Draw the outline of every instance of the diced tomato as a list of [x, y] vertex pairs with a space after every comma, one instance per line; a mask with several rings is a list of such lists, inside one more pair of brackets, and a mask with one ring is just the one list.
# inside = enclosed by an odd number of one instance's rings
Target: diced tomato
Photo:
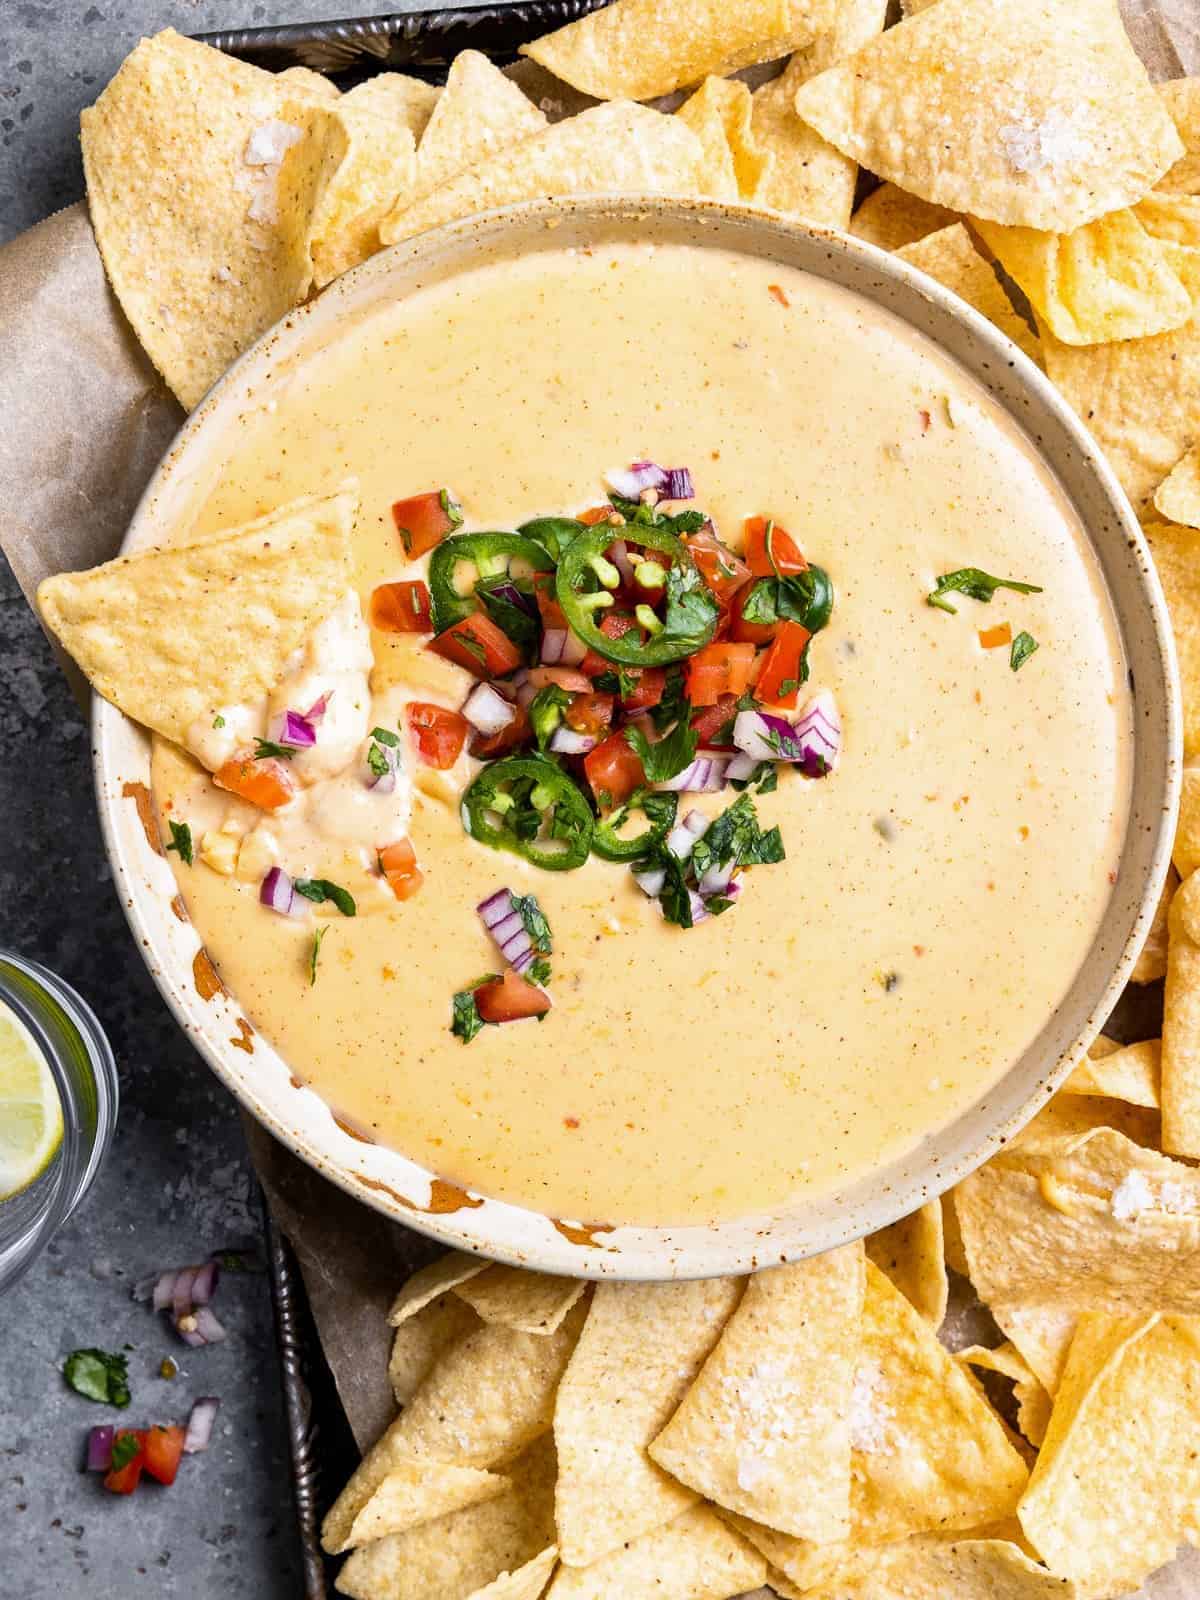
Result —
[[686, 669], [687, 697], [693, 706], [714, 706], [725, 694], [740, 695], [748, 686], [756, 649], [752, 643], [722, 643], [708, 645], [688, 658]]
[[407, 724], [421, 760], [427, 765], [443, 770], [453, 766], [461, 753], [471, 726], [461, 714], [433, 703], [410, 702], [406, 709]]
[[556, 598], [553, 577], [549, 575], [537, 574], [534, 581], [534, 591], [542, 623], [544, 629], [566, 630], [569, 626], [565, 613]]
[[715, 704], [705, 707], [692, 715], [690, 725], [697, 735], [699, 746], [709, 748], [733, 748], [729, 739], [718, 737], [737, 714], [739, 698], [731, 694], [724, 694]]
[[296, 782], [286, 762], [275, 757], [259, 759], [249, 756], [233, 757], [221, 766], [212, 777], [216, 785], [265, 810], [273, 811], [287, 804], [296, 794]]
[[182, 1425], [153, 1426], [142, 1433], [144, 1470], [162, 1484], [169, 1485], [174, 1482], [182, 1455], [186, 1429]]
[[750, 643], [757, 646], [770, 643], [778, 629], [779, 623], [758, 623], [745, 620], [744, 610], [757, 581], [751, 578], [733, 597], [729, 611], [730, 626], [729, 631], [730, 637], [736, 641]]
[[[808, 564], [792, 537], [779, 525], [760, 516], [746, 519], [744, 526], [744, 560], [754, 576], [773, 576], [776, 569], [783, 576], [807, 570]], [[775, 561], [773, 567], [767, 549], [767, 532], [771, 530], [770, 549]]]
[[427, 648], [482, 678], [504, 677], [521, 665], [522, 657], [517, 647], [493, 621], [481, 612], [474, 612], [428, 642]]
[[140, 1430], [117, 1430], [114, 1439], [114, 1453], [122, 1440], [134, 1440], [138, 1449], [123, 1467], [110, 1469], [103, 1480], [105, 1488], [111, 1492], [121, 1494], [131, 1494], [136, 1489], [146, 1462], [145, 1451], [145, 1433]]
[[577, 732], [599, 738], [606, 736], [611, 725], [616, 698], [610, 694], [593, 693], [582, 693], [575, 696], [564, 712], [564, 719], [568, 727]]
[[433, 631], [431, 616], [431, 597], [427, 586], [422, 580], [406, 580], [377, 586], [372, 592], [368, 608], [368, 620], [373, 628], [386, 633], [428, 633]]
[[493, 979], [477, 988], [474, 992], [477, 1009], [482, 1020], [487, 1023], [499, 1024], [542, 1015], [549, 1011], [551, 1003], [544, 991], [529, 982], [513, 969], [508, 968], [502, 977]]
[[487, 736], [477, 733], [472, 738], [470, 752], [476, 759], [490, 760], [516, 749], [530, 741], [532, 737], [532, 729], [527, 711], [523, 707], [514, 706], [515, 717], [495, 735]]
[[736, 592], [750, 576], [750, 569], [743, 560], [727, 548], [717, 535], [711, 523], [706, 523], [700, 530], [685, 541], [688, 549], [707, 586], [723, 608], [727, 606]]
[[765, 656], [756, 687], [756, 698], [769, 704], [785, 707], [795, 707], [797, 703], [804, 653], [811, 635], [803, 626], [793, 621], [783, 621]]
[[575, 520], [589, 526], [594, 525], [604, 520], [611, 515], [614, 509], [610, 503], [591, 508], [578, 514]]
[[415, 850], [407, 837], [402, 837], [378, 850], [378, 861], [380, 869], [397, 899], [406, 900], [417, 893], [423, 882], [423, 875], [416, 862]]
[[585, 775], [599, 803], [605, 808], [622, 804], [636, 789], [645, 783], [645, 775], [641, 761], [620, 731], [611, 735], [584, 757]]
[[627, 676], [636, 680], [632, 692], [621, 696], [621, 704], [624, 711], [631, 712], [646, 709], [658, 704], [662, 700], [667, 680], [666, 669], [659, 667], [648, 667], [637, 669], [625, 669]]
[[978, 635], [981, 647], [985, 649], [991, 649], [1011, 644], [1012, 640], [1011, 624], [1004, 623], [993, 627], [978, 630]]
[[414, 559], [426, 553], [463, 522], [462, 513], [448, 490], [444, 488], [397, 501], [392, 505], [392, 513], [394, 522], [408, 556]]
[[[615, 640], [623, 638], [638, 626], [633, 616], [623, 611], [607, 611], [603, 616], [599, 625], [599, 630], [605, 637]], [[615, 670], [614, 664], [595, 651], [589, 648], [581, 664], [581, 670], [590, 678]]]
[[556, 686], [570, 693], [585, 694], [591, 692], [592, 686], [589, 678], [582, 670], [570, 667], [546, 666], [537, 666], [529, 670], [527, 681], [536, 691], [552, 685]]

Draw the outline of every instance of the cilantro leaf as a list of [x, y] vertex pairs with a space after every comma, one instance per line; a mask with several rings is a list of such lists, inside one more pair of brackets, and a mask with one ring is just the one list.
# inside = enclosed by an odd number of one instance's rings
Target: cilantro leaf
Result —
[[549, 684], [535, 695], [528, 708], [528, 714], [540, 751], [544, 753], [551, 738], [562, 720], [562, 712], [571, 703], [571, 695], [557, 684]]
[[629, 524], [652, 527], [675, 534], [677, 537], [698, 532], [708, 519], [704, 512], [693, 509], [685, 510], [672, 514], [664, 513], [639, 501], [632, 501], [611, 492], [608, 500]]
[[686, 720], [681, 720], [670, 733], [656, 743], [651, 743], [643, 730], [631, 724], [623, 730], [627, 742], [641, 760], [647, 783], [651, 785], [666, 782], [685, 770], [693, 762], [698, 744], [698, 736]]
[[1027, 631], [1020, 631], [1012, 641], [1010, 657], [1010, 668], [1015, 672], [1026, 662], [1039, 647], [1038, 642]]
[[475, 593], [487, 615], [526, 656], [536, 649], [540, 635], [540, 623], [531, 611], [513, 601], [511, 591], [517, 586], [506, 571], [496, 576], [480, 579], [475, 585]]
[[713, 821], [694, 847], [691, 859], [698, 880], [712, 866], [732, 867], [776, 863], [786, 858], [779, 827], [762, 831], [751, 795], [745, 793]]
[[552, 953], [552, 942], [550, 926], [534, 894], [524, 896], [512, 894], [513, 909], [520, 915], [522, 922], [534, 948], [539, 954], [546, 955]]
[[309, 959], [309, 983], [312, 987], [316, 982], [320, 952], [323, 940], [328, 931], [328, 925], [322, 925], [315, 930], [311, 947]]
[[529, 981], [536, 984], [544, 984], [548, 982], [551, 976], [551, 968], [549, 962], [544, 959], [540, 958], [532, 963], [525, 974]]
[[93, 1347], [73, 1351], [64, 1361], [63, 1372], [67, 1383], [78, 1393], [91, 1400], [123, 1408], [129, 1405], [131, 1396], [128, 1384], [127, 1359], [124, 1355], [109, 1353]]
[[347, 890], [325, 879], [308, 879], [296, 878], [293, 884], [294, 890], [313, 903], [332, 902], [343, 916], [352, 917], [356, 915], [356, 905], [354, 899]]
[[118, 1435], [114, 1441], [111, 1456], [111, 1469], [114, 1473], [123, 1470], [138, 1454], [142, 1447], [135, 1432], [127, 1431]]
[[212, 725], [213, 729], [218, 730], [223, 729], [226, 725], [226, 720], [223, 715], [217, 714], [214, 718]]
[[256, 748], [253, 759], [260, 760], [272, 758], [289, 760], [293, 758], [294, 752], [292, 748], [256, 736], [255, 741]]
[[641, 674], [639, 670], [618, 665], [592, 679], [595, 692], [612, 694], [624, 699], [632, 696], [638, 688]]
[[663, 695], [659, 702], [651, 708], [649, 714], [656, 730], [660, 732], [682, 719], [686, 720], [690, 707], [686, 699], [684, 687], [685, 682], [684, 669], [677, 663], [667, 668]]
[[189, 824], [169, 820], [169, 827], [172, 841], [166, 846], [167, 851], [176, 851], [184, 863], [190, 866], [194, 863], [193, 839]]
[[719, 612], [717, 603], [695, 566], [672, 564], [668, 571], [665, 591], [666, 599], [663, 627], [655, 640], [660, 644], [667, 642], [680, 646], [688, 653], [698, 650], [711, 638]]
[[746, 779], [739, 780], [733, 779], [729, 780], [732, 787], [738, 790], [754, 788], [761, 794], [774, 792], [778, 784], [778, 765], [771, 761], [762, 761]]
[[367, 756], [367, 767], [377, 777], [385, 776], [390, 770], [390, 763], [384, 750], [377, 742], [372, 742], [369, 748]]
[[937, 608], [954, 614], [958, 610], [943, 597], [951, 593], [962, 593], [968, 597], [984, 603], [990, 603], [997, 590], [1004, 589], [1025, 594], [1043, 592], [1042, 587], [1018, 581], [996, 578], [977, 568], [967, 567], [939, 577], [934, 591], [927, 595], [927, 603]]
[[490, 979], [491, 975], [486, 975], [473, 985], [454, 994], [452, 1001], [452, 1018], [451, 1031], [453, 1035], [462, 1039], [466, 1045], [481, 1031], [485, 1024], [479, 1013], [475, 997], [475, 990]]

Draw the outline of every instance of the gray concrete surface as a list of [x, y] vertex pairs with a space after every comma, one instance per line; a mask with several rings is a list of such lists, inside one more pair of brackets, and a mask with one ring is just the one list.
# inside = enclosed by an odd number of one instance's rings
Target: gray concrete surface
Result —
[[[257, 1236], [262, 1222], [235, 1108], [179, 1033], [141, 964], [110, 884], [93, 806], [86, 729], [32, 616], [0, 556], [0, 943], [50, 964], [87, 996], [107, 1028], [119, 1063], [123, 1104], [116, 1147], [87, 1205], [0, 1310], [0, 1600], [131, 1597], [296, 1600], [300, 1582], [267, 1280], [262, 1276], [226, 1276], [217, 1306], [232, 1335], [224, 1345], [188, 1352], [128, 1291], [139, 1276]], [[271, 6], [231, 0], [0, 0], [0, 241], [82, 195], [76, 121], [140, 35], [170, 24], [184, 31], [353, 13], [341, 0], [280, 0]], [[118, 1349], [129, 1344], [133, 1423], [184, 1417], [197, 1394], [217, 1394], [224, 1400], [213, 1449], [186, 1462], [171, 1490], [150, 1484], [129, 1500], [106, 1495], [78, 1469], [87, 1428], [116, 1414], [70, 1393], [59, 1374], [63, 1356], [80, 1345]], [[166, 1383], [157, 1371], [167, 1353], [181, 1361], [181, 1375]]]

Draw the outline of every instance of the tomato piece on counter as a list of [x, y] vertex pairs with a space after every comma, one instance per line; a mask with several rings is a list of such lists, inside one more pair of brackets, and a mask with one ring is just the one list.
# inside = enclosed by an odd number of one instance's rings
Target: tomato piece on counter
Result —
[[463, 513], [448, 489], [443, 488], [394, 502], [392, 509], [393, 519], [407, 555], [414, 559], [426, 553], [463, 523]]
[[768, 704], [784, 707], [796, 707], [802, 677], [804, 655], [811, 636], [810, 631], [794, 621], [784, 621], [779, 624], [777, 635], [766, 653], [756, 687], [756, 698]]
[[497, 733], [489, 736], [476, 732], [472, 738], [470, 752], [475, 759], [490, 760], [508, 753], [519, 748], [532, 740], [533, 732], [527, 710], [519, 705], [513, 707], [515, 715], [507, 725]]
[[697, 533], [686, 538], [684, 542], [706, 584], [723, 609], [729, 605], [735, 593], [744, 585], [751, 575], [750, 567], [720, 540], [711, 523], [706, 523]]
[[713, 705], [702, 708], [691, 717], [690, 726], [697, 735], [699, 746], [719, 749], [734, 748], [729, 738], [721, 738], [722, 731], [728, 728], [738, 711], [738, 697], [732, 694], [725, 694]]
[[482, 678], [502, 677], [516, 670], [522, 663], [521, 652], [502, 630], [482, 612], [474, 612], [428, 642], [427, 648]]
[[415, 852], [411, 843], [407, 837], [402, 837], [378, 850], [378, 862], [381, 871], [397, 899], [406, 900], [417, 893], [423, 882], [423, 874], [417, 865]]
[[144, 1470], [159, 1482], [167, 1486], [174, 1482], [182, 1456], [186, 1429], [181, 1425], [157, 1425], [143, 1431], [142, 1436]]
[[686, 665], [686, 682], [687, 696], [692, 705], [702, 707], [716, 705], [723, 695], [740, 695], [748, 686], [756, 648], [751, 642], [711, 644], [704, 647], [688, 659]]
[[453, 766], [461, 753], [470, 730], [470, 724], [461, 714], [436, 704], [413, 701], [406, 708], [406, 718], [409, 731], [417, 748], [420, 759], [427, 765], [443, 770]]
[[476, 1004], [480, 1018], [486, 1023], [498, 1024], [543, 1015], [551, 1009], [550, 998], [539, 988], [529, 982], [512, 968], [507, 968], [503, 976], [488, 981], [474, 991]]
[[145, 1464], [144, 1433], [140, 1430], [118, 1430], [113, 1440], [113, 1465], [103, 1479], [104, 1487], [111, 1492], [119, 1494], [132, 1494], [137, 1487]]
[[430, 590], [422, 580], [404, 580], [377, 586], [371, 593], [368, 608], [368, 619], [371, 627], [386, 633], [429, 633], [433, 632]]
[[615, 697], [609, 694], [588, 692], [575, 695], [564, 711], [564, 719], [568, 727], [576, 732], [598, 738], [605, 738], [611, 725], [615, 706]]
[[634, 791], [645, 784], [645, 775], [641, 760], [620, 731], [607, 738], [584, 757], [584, 770], [589, 784], [602, 808], [607, 809], [623, 803]]
[[[783, 528], [769, 519], [757, 516], [746, 519], [744, 526], [744, 560], [751, 574], [761, 577], [784, 576], [807, 570], [808, 563], [793, 539]], [[768, 532], [770, 536], [770, 554], [768, 554]]]
[[621, 696], [622, 709], [628, 713], [644, 710], [659, 704], [663, 697], [667, 681], [667, 669], [659, 667], [649, 667], [641, 669], [626, 669], [623, 676], [635, 680], [630, 692]]
[[296, 793], [296, 782], [286, 762], [276, 757], [257, 758], [250, 756], [232, 757], [213, 774], [213, 781], [217, 786], [265, 810], [274, 811], [289, 803]]

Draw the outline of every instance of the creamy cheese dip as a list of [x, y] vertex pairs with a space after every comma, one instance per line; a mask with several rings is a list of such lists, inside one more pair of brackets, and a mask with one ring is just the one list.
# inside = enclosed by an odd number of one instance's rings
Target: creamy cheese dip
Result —
[[[231, 841], [222, 869], [177, 867], [180, 890], [216, 967], [252, 1022], [339, 1117], [455, 1183], [565, 1217], [596, 1222], [688, 1223], [765, 1211], [896, 1158], [978, 1099], [1024, 1051], [1066, 992], [1099, 927], [1121, 847], [1130, 787], [1131, 703], [1113, 618], [1093, 556], [1064, 496], [1023, 435], [972, 379], [905, 325], [844, 289], [722, 250], [630, 245], [544, 252], [466, 272], [347, 326], [319, 358], [277, 375], [266, 403], [247, 412], [184, 534], [226, 527], [354, 475], [363, 496], [356, 543], [360, 592], [424, 570], [406, 561], [388, 511], [394, 499], [448, 484], [472, 531], [596, 505], [604, 469], [643, 459], [689, 465], [700, 505], [736, 549], [747, 515], [774, 516], [833, 577], [838, 602], [811, 652], [814, 685], [833, 689], [846, 733], [837, 772], [818, 783], [784, 772], [775, 793], [756, 798], [763, 826], [781, 825], [787, 862], [750, 871], [736, 908], [689, 931], [667, 926], [624, 868], [593, 858], [576, 872], [548, 873], [468, 839], [457, 800], [478, 765], [465, 756], [446, 774], [421, 768], [409, 747], [392, 796], [372, 800], [356, 761], [271, 816], [215, 790], [202, 767], [160, 741], [153, 778], [162, 814]], [[449, 1033], [451, 994], [498, 964], [474, 907], [500, 885], [538, 896], [554, 931], [553, 1010], [546, 1019], [487, 1028], [467, 1047]], [[412, 637], [375, 635], [370, 704], [338, 711], [343, 756], [376, 724], [397, 727], [410, 698], [460, 706], [473, 680]], [[364, 680], [361, 624], [352, 602], [274, 701], [293, 708], [338, 680], [338, 707]], [[258, 881], [276, 860], [351, 887], [360, 915], [346, 920], [327, 905], [287, 919], [258, 904]], [[938, 575], [967, 565], [1041, 586], [1042, 594], [998, 593], [990, 605], [954, 595], [955, 616], [925, 604]], [[412, 839], [426, 882], [401, 904], [363, 865], [399, 829]], [[1018, 673], [977, 632], [1008, 621], [1041, 645]], [[266, 728], [265, 707], [235, 710], [239, 736]], [[315, 985], [307, 967], [316, 923], [328, 927]], [[735, 798], [728, 792], [682, 801], [715, 813]]]

